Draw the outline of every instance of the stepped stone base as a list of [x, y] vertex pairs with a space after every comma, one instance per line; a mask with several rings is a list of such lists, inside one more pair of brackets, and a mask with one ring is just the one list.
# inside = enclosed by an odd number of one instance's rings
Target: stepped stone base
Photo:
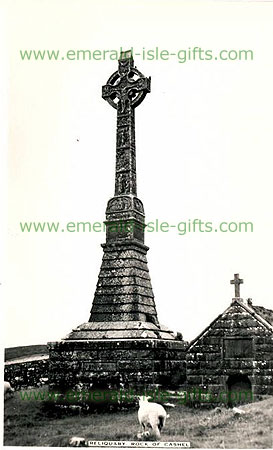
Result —
[[[134, 239], [128, 239], [128, 241], [114, 242], [103, 244], [103, 258], [93, 302], [89, 322], [125, 322], [132, 321], [151, 322], [152, 324], [159, 325], [157, 315], [149, 272], [148, 268], [146, 255], [148, 247]], [[113, 237], [117, 238], [116, 232]]]
[[49, 343], [50, 364], [49, 371], [50, 387], [64, 392], [71, 389], [83, 388], [87, 390], [96, 389], [116, 389], [121, 387], [131, 389], [144, 387], [149, 388], [160, 385], [169, 386], [177, 386], [183, 383], [185, 379], [185, 342], [173, 339], [154, 339], [150, 338], [142, 339], [126, 339], [72, 340], [67, 340]]

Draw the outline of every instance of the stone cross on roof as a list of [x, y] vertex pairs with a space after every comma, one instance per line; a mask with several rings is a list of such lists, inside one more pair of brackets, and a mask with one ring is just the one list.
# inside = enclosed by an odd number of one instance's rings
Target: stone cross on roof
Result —
[[234, 279], [230, 281], [230, 284], [234, 284], [235, 286], [235, 298], [240, 298], [240, 284], [243, 284], [244, 280], [239, 278], [239, 274], [234, 274]]
[[135, 123], [134, 109], [144, 100], [146, 94], [150, 92], [150, 86], [151, 80], [143, 75], [135, 66], [131, 51], [126, 52], [122, 52], [119, 61], [118, 70], [111, 75], [106, 84], [102, 88], [102, 97], [113, 107], [117, 110], [117, 125], [116, 148], [116, 163], [115, 186], [115, 196], [127, 194], [137, 195], [136, 176]]

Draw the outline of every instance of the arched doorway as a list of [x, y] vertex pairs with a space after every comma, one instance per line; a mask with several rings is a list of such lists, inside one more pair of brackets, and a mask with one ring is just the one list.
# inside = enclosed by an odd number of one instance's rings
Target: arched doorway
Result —
[[247, 403], [252, 401], [252, 387], [250, 379], [247, 375], [239, 374], [230, 375], [227, 380], [226, 385], [227, 383], [227, 393], [228, 405], [231, 406], [237, 404]]

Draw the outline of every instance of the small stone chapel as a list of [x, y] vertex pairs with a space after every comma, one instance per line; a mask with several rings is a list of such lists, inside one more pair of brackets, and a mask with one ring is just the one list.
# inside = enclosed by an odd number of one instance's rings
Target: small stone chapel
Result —
[[216, 395], [221, 392], [236, 391], [249, 391], [253, 394], [252, 398], [262, 395], [269, 394], [273, 395], [273, 311], [253, 304], [251, 299], [244, 299], [240, 297], [240, 285], [244, 282], [236, 273], [231, 283], [235, 285], [235, 296], [228, 308], [213, 321], [202, 333], [191, 342], [187, 350], [186, 362], [187, 382], [188, 388], [195, 386]]

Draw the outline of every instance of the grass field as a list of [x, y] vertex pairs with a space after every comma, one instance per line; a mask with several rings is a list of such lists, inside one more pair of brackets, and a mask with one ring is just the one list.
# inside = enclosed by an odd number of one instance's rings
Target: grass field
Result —
[[[135, 440], [139, 429], [137, 418], [137, 407], [129, 411], [83, 415], [79, 414], [61, 417], [45, 414], [42, 402], [33, 400], [29, 401], [22, 401], [18, 391], [14, 397], [5, 401], [4, 445], [12, 446], [67, 446], [70, 437], [79, 436], [91, 440]], [[192, 448], [272, 448], [272, 431], [273, 397], [259, 402], [245, 405], [241, 408], [247, 412], [239, 417], [235, 417], [231, 409], [222, 408], [220, 412], [209, 410], [191, 409], [182, 405], [168, 411], [170, 417], [167, 421], [161, 436], [161, 441], [190, 441]]]

